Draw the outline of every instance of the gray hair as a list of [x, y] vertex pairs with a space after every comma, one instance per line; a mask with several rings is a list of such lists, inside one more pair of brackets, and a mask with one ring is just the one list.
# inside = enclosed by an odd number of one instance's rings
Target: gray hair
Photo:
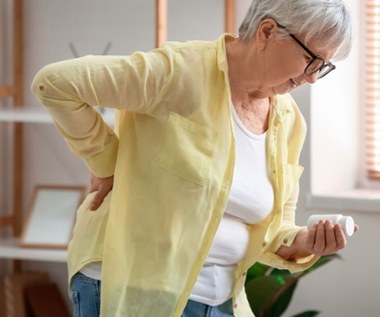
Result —
[[311, 39], [315, 40], [324, 48], [336, 50], [334, 59], [344, 59], [349, 54], [352, 43], [352, 18], [349, 10], [343, 0], [253, 0], [244, 19], [239, 29], [239, 36], [242, 40], [246, 40], [254, 36], [261, 22], [266, 18], [272, 18], [280, 25], [284, 26], [288, 32], [296, 34], [303, 34], [306, 43]]

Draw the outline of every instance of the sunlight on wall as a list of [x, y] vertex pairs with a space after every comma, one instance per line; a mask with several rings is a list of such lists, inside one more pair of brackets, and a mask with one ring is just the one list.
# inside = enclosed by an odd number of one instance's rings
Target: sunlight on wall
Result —
[[[364, 106], [359, 99], [361, 90], [360, 79], [360, 48], [361, 44], [359, 32], [361, 27], [357, 22], [354, 27], [354, 42], [352, 52], [346, 60], [336, 63], [337, 69], [311, 87], [311, 121], [309, 130], [311, 135], [311, 184], [313, 194], [333, 193], [347, 190], [357, 187], [359, 171], [360, 147], [359, 142], [361, 130], [360, 121], [360, 108]], [[353, 0], [349, 0], [348, 3], [356, 21], [358, 21], [358, 11], [359, 4]]]

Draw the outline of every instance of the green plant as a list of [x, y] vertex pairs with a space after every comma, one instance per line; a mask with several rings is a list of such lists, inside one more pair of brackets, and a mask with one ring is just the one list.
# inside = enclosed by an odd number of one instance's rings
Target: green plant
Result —
[[[276, 269], [259, 263], [254, 264], [248, 271], [245, 285], [248, 299], [252, 309], [256, 317], [280, 317], [288, 306], [292, 298], [295, 289], [298, 283], [300, 278], [336, 258], [340, 258], [340, 256], [336, 254], [332, 255], [324, 256], [319, 259], [315, 264], [305, 271], [291, 274], [289, 271]], [[298, 314], [292, 317], [312, 317], [317, 316], [320, 312], [313, 310], [311, 310]]]

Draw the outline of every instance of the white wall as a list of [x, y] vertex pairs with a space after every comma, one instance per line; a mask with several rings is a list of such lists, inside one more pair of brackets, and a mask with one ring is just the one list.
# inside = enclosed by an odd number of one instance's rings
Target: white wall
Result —
[[[29, 0], [25, 2], [26, 44], [25, 64], [26, 68], [26, 104], [31, 107], [40, 107], [28, 87], [35, 73], [45, 64], [73, 57], [69, 47], [71, 41], [80, 55], [101, 53], [108, 42], [113, 43], [108, 54], [127, 54], [136, 50], [149, 50], [154, 46], [153, 10], [146, 9], [154, 1], [128, 0], [114, 0], [112, 4], [99, 0], [73, 0], [59, 1]], [[309, 136], [302, 155], [302, 164], [306, 167], [301, 183], [301, 193], [297, 221], [304, 224], [309, 214], [326, 211], [308, 207], [306, 196], [312, 189], [316, 192], [333, 191], [355, 186], [356, 180], [354, 176], [357, 167], [359, 146], [356, 138], [359, 128], [357, 119], [359, 98], [357, 76], [352, 74], [359, 65], [359, 50], [358, 45], [348, 63], [337, 63], [338, 69], [313, 87], [302, 87], [293, 93], [309, 124]], [[348, 248], [342, 254], [343, 260], [328, 264], [301, 281], [285, 317], [310, 309], [322, 310], [321, 317], [375, 317], [380, 315], [377, 305], [380, 299], [380, 281], [376, 274], [380, 256], [376, 251], [379, 233], [380, 214], [348, 210], [346, 214], [354, 216], [361, 228], [359, 235], [350, 239]], [[32, 124], [26, 127], [25, 138], [26, 167], [25, 202], [29, 200], [31, 189], [34, 183], [87, 184], [88, 174], [82, 162], [72, 156], [52, 126]], [[196, 1], [177, 0], [169, 2], [169, 40], [212, 39], [219, 35], [223, 27], [223, 0]], [[54, 277], [58, 279], [65, 295], [66, 268], [64, 264], [46, 264], [35, 262], [27, 265], [34, 269], [48, 269]], [[4, 153], [9, 151], [9, 141], [0, 138], [0, 173], [7, 173], [11, 158], [4, 159]], [[249, 4], [249, 0], [237, 0], [237, 26]], [[0, 183], [0, 207], [10, 205], [8, 189]], [[358, 1], [348, 0], [355, 13], [359, 12]], [[2, 67], [6, 64], [4, 57], [1, 57]], [[339, 135], [346, 135], [343, 139], [335, 139]], [[326, 133], [326, 126], [331, 133]], [[339, 187], [334, 181], [339, 180]]]
[[[323, 79], [313, 85], [311, 91], [311, 122], [310, 120], [312, 189], [313, 193], [330, 193], [334, 191], [343, 191], [357, 187], [359, 160], [360, 111], [363, 111], [364, 104], [359, 97], [361, 90], [361, 80], [360, 71], [363, 65], [360, 61], [362, 40], [360, 24], [355, 22], [354, 31], [354, 40], [352, 52], [347, 59], [336, 63], [337, 69]], [[361, 3], [353, 0], [347, 1], [350, 5], [354, 17], [359, 22]]]

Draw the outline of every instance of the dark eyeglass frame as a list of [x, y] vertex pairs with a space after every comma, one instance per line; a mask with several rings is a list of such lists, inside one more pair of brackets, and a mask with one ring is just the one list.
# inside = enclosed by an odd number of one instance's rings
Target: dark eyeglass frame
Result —
[[[312, 57], [312, 59], [306, 67], [304, 71], [304, 73], [308, 76], [309, 76], [317, 72], [318, 72], [317, 80], [318, 79], [320, 79], [324, 77], [336, 68], [336, 66], [329, 61], [326, 62], [324, 59], [319, 56], [315, 55], [310, 49], [306, 47], [306, 45], [301, 42], [296, 36], [291, 33], [283, 26], [277, 23], [278, 26], [286, 31], [289, 36], [306, 52]], [[317, 63], [322, 65], [321, 66], [316, 68], [317, 69], [310, 68], [315, 61], [320, 61]]]

